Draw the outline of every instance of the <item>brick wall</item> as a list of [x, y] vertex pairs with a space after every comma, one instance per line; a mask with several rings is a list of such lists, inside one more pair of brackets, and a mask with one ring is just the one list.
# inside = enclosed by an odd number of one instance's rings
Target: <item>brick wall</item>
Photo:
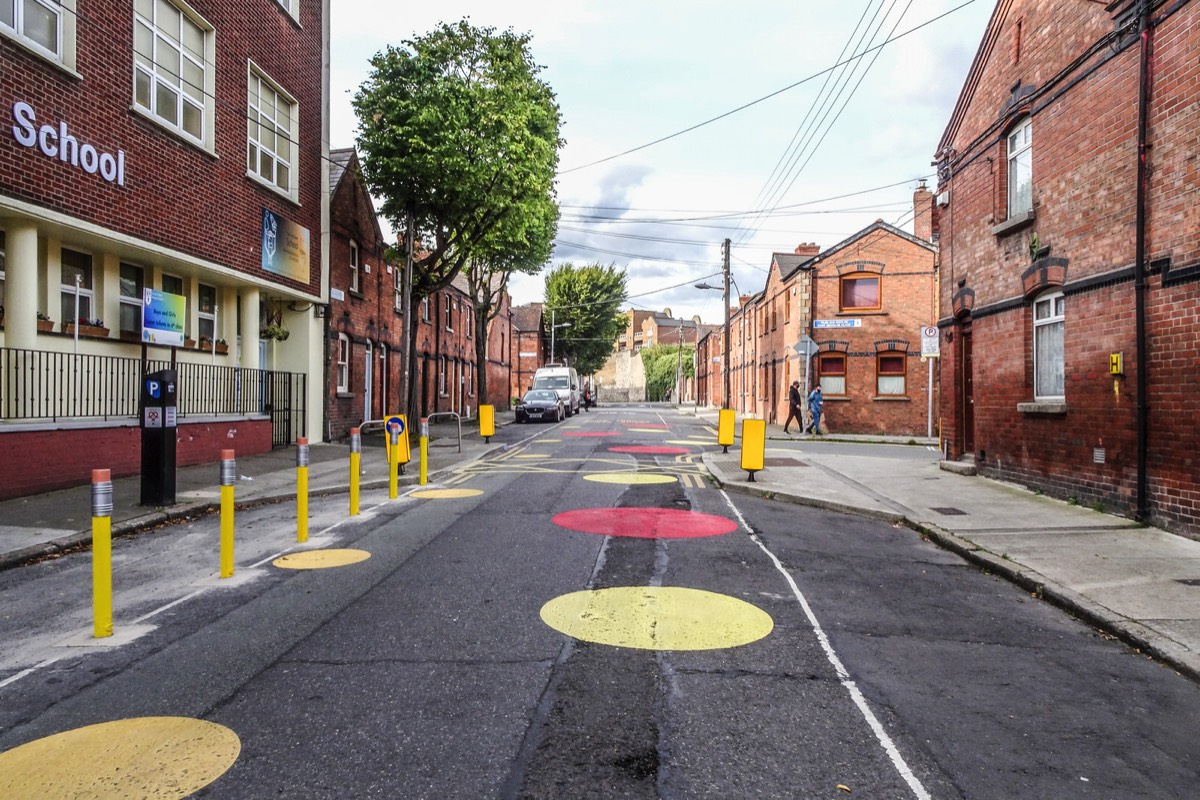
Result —
[[[942, 144], [951, 149], [940, 191], [949, 190], [950, 201], [941, 218], [944, 278], [939, 307], [944, 329], [956, 337], [941, 367], [946, 385], [942, 408], [946, 444], [953, 458], [964, 452], [970, 431], [963, 430], [965, 377], [957, 349], [968, 325], [973, 340], [974, 448], [982, 473], [1015, 480], [1065, 498], [1131, 515], [1137, 510], [1137, 377], [1134, 285], [1139, 44], [1135, 37], [1115, 37], [1074, 68], [1067, 65], [1115, 29], [1105, 6], [1046, 0], [1016, 4], [994, 21]], [[1200, 474], [1193, 455], [1200, 446], [1200, 344], [1197, 298], [1200, 293], [1200, 176], [1194, 163], [1200, 140], [1200, 61], [1200, 11], [1187, 3], [1153, 27], [1153, 84], [1150, 103], [1147, 256], [1155, 265], [1146, 287], [1148, 521], [1185, 533], [1200, 536]], [[1060, 288], [1065, 294], [1063, 409], [1033, 404], [1033, 300], [1040, 291]], [[1011, 126], [1032, 114], [1034, 218], [1007, 226], [1005, 137]], [[1111, 353], [1124, 353], [1124, 375], [1113, 378], [1108, 369]], [[1041, 278], [1027, 274], [1035, 260], [1057, 266]], [[1018, 19], [1024, 21], [1019, 60], [1012, 47]], [[1014, 84], [1028, 88], [1005, 114]], [[1041, 252], [1031, 253], [1034, 235]]]
[[[272, 274], [271, 280], [316, 293], [320, 284], [320, 232], [322, 9], [320, 0], [301, 0], [299, 25], [273, 0], [198, 0], [190, 5], [216, 29], [215, 154], [187, 142], [132, 110], [133, 13], [130, 4], [107, 0], [86, 4], [86, 20], [77, 26], [77, 76], [49, 64], [6, 38], [0, 38], [5, 114], [10, 115], [13, 101], [29, 102], [37, 116], [37, 124], [66, 122], [72, 135], [105, 151], [125, 151], [125, 186], [118, 186], [17, 143], [6, 125], [0, 160], [0, 194], [57, 210], [113, 230], [261, 277], [261, 213], [265, 207], [309, 229], [312, 239], [309, 281], [298, 282]], [[299, 206], [246, 177], [247, 60], [252, 60], [297, 100], [300, 109], [299, 180]]]
[[[45, 430], [0, 432], [0, 501], [90, 483], [92, 469], [111, 469], [113, 478], [138, 475], [141, 468], [141, 432], [138, 427], [121, 427], [75, 428], [49, 433]], [[242, 419], [237, 421], [189, 423], [180, 424], [177, 430], [177, 467], [220, 461], [220, 450], [233, 448], [240, 457], [269, 452], [272, 448], [271, 421]], [[218, 486], [219, 473], [214, 467], [213, 486]], [[100, 452], [102, 456], [88, 456]]]

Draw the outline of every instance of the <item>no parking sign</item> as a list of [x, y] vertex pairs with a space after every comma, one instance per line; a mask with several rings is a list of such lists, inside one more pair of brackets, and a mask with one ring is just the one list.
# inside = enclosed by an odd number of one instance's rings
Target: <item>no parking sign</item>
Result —
[[405, 414], [392, 414], [385, 417], [384, 423], [385, 445], [389, 463], [391, 462], [391, 436], [394, 430], [398, 437], [398, 449], [397, 463], [402, 464], [408, 463], [411, 459], [407, 424]]

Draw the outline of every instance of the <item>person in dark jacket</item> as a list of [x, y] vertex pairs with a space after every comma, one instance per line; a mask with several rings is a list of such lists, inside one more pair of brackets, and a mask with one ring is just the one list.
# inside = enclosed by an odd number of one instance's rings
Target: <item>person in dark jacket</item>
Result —
[[793, 381], [789, 390], [789, 409], [787, 418], [784, 425], [784, 434], [789, 433], [789, 426], [794, 419], [798, 426], [803, 429], [803, 405], [801, 395], [799, 389], [799, 381]]

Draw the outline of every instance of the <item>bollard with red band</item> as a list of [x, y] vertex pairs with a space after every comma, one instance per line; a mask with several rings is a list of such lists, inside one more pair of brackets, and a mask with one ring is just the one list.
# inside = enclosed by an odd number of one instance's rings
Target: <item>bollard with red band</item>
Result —
[[111, 516], [113, 508], [113, 489], [110, 469], [93, 469], [92, 474], [92, 519], [94, 638], [103, 638], [113, 635], [112, 608], [112, 571]]
[[221, 450], [220, 483], [220, 578], [231, 578], [234, 573], [234, 486], [237, 476], [235, 451], [231, 449]]
[[362, 443], [360, 427], [351, 428], [350, 447], [350, 516], [358, 516], [360, 512], [359, 498], [360, 492], [361, 451]]
[[301, 436], [297, 441], [297, 542], [302, 543], [307, 542], [309, 529], [308, 500], [308, 478], [310, 451], [307, 438]]

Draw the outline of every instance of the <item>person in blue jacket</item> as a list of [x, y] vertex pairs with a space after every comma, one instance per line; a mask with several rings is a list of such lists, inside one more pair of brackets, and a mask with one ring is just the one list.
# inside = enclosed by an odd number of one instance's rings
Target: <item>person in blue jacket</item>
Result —
[[823, 404], [823, 396], [819, 383], [808, 395], [807, 402], [811, 417], [810, 425], [805, 430], [806, 433], [815, 433], [820, 434], [820, 426]]

